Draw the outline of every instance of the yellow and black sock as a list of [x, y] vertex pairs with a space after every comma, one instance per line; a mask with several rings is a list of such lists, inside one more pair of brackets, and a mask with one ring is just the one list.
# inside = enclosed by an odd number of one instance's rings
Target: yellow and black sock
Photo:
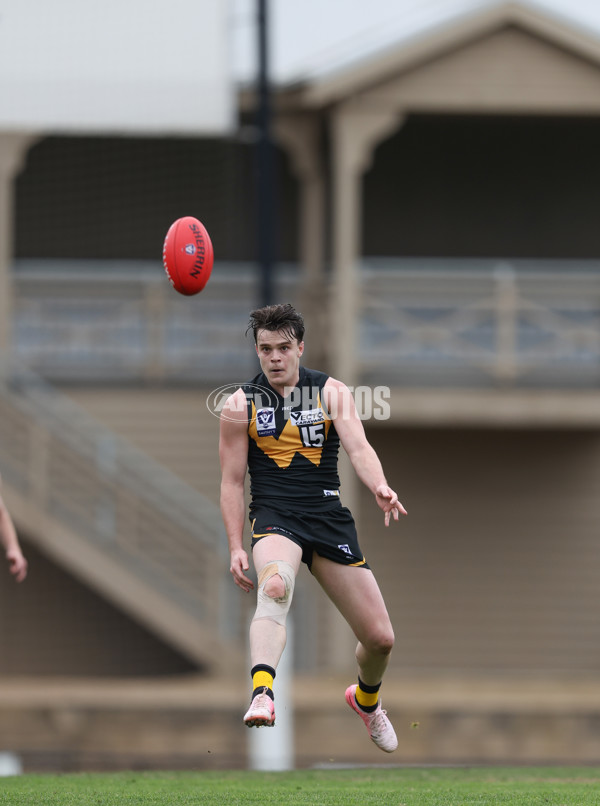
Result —
[[358, 685], [355, 692], [355, 698], [358, 705], [364, 712], [372, 712], [376, 710], [378, 706], [379, 696], [379, 691], [381, 686], [381, 682], [374, 686], [366, 685], [358, 676]]
[[273, 682], [276, 675], [275, 669], [265, 664], [258, 664], [252, 668], [251, 672], [253, 687], [252, 700], [258, 693], [263, 693], [266, 687], [266, 694], [272, 699], [274, 699], [273, 686]]

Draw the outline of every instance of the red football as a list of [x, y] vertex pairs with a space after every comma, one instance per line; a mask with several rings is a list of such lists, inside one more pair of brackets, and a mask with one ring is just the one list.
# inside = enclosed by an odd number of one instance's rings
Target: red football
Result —
[[214, 257], [213, 248], [208, 232], [202, 223], [194, 217], [187, 216], [178, 219], [171, 225], [165, 238], [163, 249], [163, 264], [168, 277], [175, 290], [184, 295], [190, 296], [198, 293], [203, 290], [211, 275]]

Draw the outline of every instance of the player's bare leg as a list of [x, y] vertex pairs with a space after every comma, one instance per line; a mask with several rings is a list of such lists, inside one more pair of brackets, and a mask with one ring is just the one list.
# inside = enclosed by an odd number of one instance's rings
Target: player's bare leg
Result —
[[[250, 649], [253, 683], [252, 704], [244, 717], [244, 721], [249, 727], [272, 726], [275, 721], [273, 682], [276, 669], [286, 644], [286, 631], [285, 620], [293, 590], [293, 582], [298, 571], [302, 553], [300, 547], [288, 538], [275, 534], [259, 539], [253, 550], [253, 559], [259, 582], [258, 596], [263, 596], [263, 606], [259, 602], [255, 616], [250, 627]], [[277, 612], [277, 603], [281, 603], [280, 613]]]
[[369, 569], [345, 566], [314, 555], [311, 571], [354, 632], [358, 640], [356, 655], [361, 677], [366, 684], [375, 685], [380, 682], [387, 667], [394, 642], [394, 633], [385, 604], [375, 577]]
[[[286, 627], [269, 618], [259, 618], [252, 621], [250, 628], [250, 650], [251, 662], [253, 666], [260, 663], [269, 665], [276, 669], [285, 646], [286, 640]], [[289, 539], [280, 535], [273, 534], [260, 539], [253, 548], [253, 560], [256, 572], [259, 578], [264, 568], [273, 562], [284, 561], [292, 565], [296, 574], [300, 565], [302, 552], [300, 547]], [[274, 599], [284, 596], [285, 592], [284, 580], [277, 573], [265, 583], [265, 593]]]
[[396, 735], [379, 700], [379, 690], [394, 643], [394, 633], [381, 592], [374, 576], [369, 569], [344, 566], [314, 555], [312, 572], [354, 632], [358, 640], [356, 655], [359, 671], [359, 684], [350, 686], [346, 691], [346, 701], [363, 720], [371, 738], [383, 751], [391, 752], [397, 748]]

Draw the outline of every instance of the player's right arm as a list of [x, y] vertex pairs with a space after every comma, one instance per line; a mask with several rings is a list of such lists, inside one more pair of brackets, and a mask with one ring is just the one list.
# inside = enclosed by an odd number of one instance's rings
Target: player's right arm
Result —
[[226, 402], [220, 417], [220, 437], [219, 450], [221, 466], [221, 486], [220, 501], [221, 511], [227, 534], [231, 559], [230, 570], [237, 585], [247, 593], [254, 588], [253, 582], [243, 573], [249, 569], [248, 555], [243, 547], [243, 534], [245, 519], [244, 481], [246, 476], [248, 456], [248, 421], [246, 397], [242, 389], [238, 389]]

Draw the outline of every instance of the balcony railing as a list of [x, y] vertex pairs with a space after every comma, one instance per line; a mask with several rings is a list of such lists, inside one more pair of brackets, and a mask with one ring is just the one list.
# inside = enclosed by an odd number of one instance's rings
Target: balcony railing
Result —
[[[553, 387], [593, 387], [600, 384], [600, 261], [545, 261], [365, 259], [359, 268], [360, 302], [356, 343], [360, 382], [390, 385]], [[205, 291], [199, 297], [183, 298], [170, 289], [159, 263], [81, 262], [72, 266], [50, 261], [22, 262], [15, 269], [15, 309], [13, 327], [17, 358], [52, 381], [164, 381], [214, 384], [244, 380], [253, 374], [256, 363], [245, 333], [249, 310], [258, 303], [258, 271], [253, 265], [217, 265]], [[300, 271], [289, 265], [278, 268], [274, 299], [296, 302], [300, 297]]]
[[198, 297], [181, 297], [170, 287], [160, 263], [84, 261], [26, 261], [17, 265], [15, 272], [15, 311], [13, 317], [13, 341], [18, 359], [43, 376], [54, 381], [160, 381], [189, 382], [231, 380], [244, 380], [254, 367], [250, 345], [244, 337], [249, 310], [257, 305], [255, 271], [251, 265], [240, 268], [225, 267], [215, 272], [207, 289]]
[[371, 261], [364, 263], [361, 275], [361, 304], [359, 346], [360, 376], [364, 382], [380, 382], [385, 378], [388, 385], [418, 385], [595, 386], [600, 383], [600, 262], [534, 261], [415, 261]]

